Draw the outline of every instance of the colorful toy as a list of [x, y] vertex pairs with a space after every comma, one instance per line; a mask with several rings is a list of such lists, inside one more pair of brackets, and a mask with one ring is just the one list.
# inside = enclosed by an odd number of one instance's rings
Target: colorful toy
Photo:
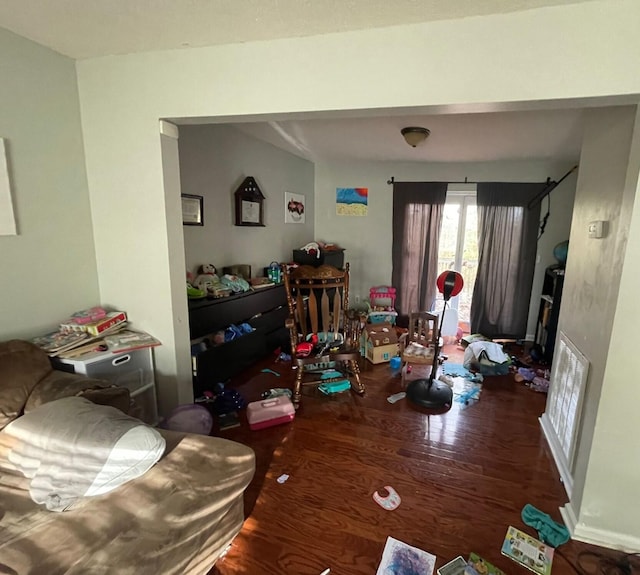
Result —
[[295, 409], [290, 399], [283, 395], [264, 400], [253, 402], [247, 406], [247, 417], [249, 424], [250, 430], [257, 430], [289, 422], [293, 420], [295, 416]]
[[379, 307], [387, 311], [393, 311], [395, 308], [396, 288], [389, 286], [375, 286], [370, 288], [369, 297], [371, 305], [375, 308]]
[[350, 389], [351, 384], [350, 384], [349, 380], [344, 379], [344, 380], [327, 383], [319, 384], [318, 388], [324, 395], [329, 395], [342, 392]]
[[296, 357], [301, 358], [308, 357], [314, 349], [314, 344], [307, 342], [303, 342], [298, 344], [297, 344], [295, 352]]
[[295, 352], [296, 357], [301, 358], [308, 357], [312, 352], [315, 347], [318, 343], [319, 339], [317, 334], [310, 334], [308, 337], [308, 341], [302, 342], [297, 344]]
[[202, 290], [193, 287], [193, 285], [187, 281], [186, 284], [187, 291], [187, 295], [189, 299], [200, 299], [206, 297], [206, 293]]

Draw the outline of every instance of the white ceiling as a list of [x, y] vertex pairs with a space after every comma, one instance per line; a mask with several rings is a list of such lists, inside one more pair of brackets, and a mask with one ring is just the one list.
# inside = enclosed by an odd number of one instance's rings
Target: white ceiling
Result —
[[[593, 0], [54, 0], [0, 0], [0, 26], [75, 59], [81, 59], [108, 55], [306, 36], [354, 30], [519, 11], [555, 5], [579, 3]], [[267, 122], [235, 124], [240, 130], [311, 160], [332, 159], [391, 161], [478, 162], [503, 160], [562, 159], [577, 161], [581, 144], [582, 111], [565, 109], [492, 113], [422, 115], [357, 118], [291, 119]], [[399, 133], [403, 126], [429, 127], [431, 135], [425, 144], [414, 149], [406, 144]]]
[[[577, 162], [580, 153], [584, 111], [579, 109], [495, 113], [376, 117], [350, 119], [294, 120], [251, 123], [236, 123], [232, 125], [244, 132], [309, 160], [352, 160], [410, 162], [477, 162], [557, 159]], [[406, 143], [399, 131], [406, 126], [421, 126], [429, 129], [432, 133], [423, 144], [413, 148]]]
[[81, 59], [108, 55], [223, 44], [306, 36], [501, 13], [514, 12], [548, 6], [579, 3], [593, 0], [0, 0], [0, 26], [75, 59]]

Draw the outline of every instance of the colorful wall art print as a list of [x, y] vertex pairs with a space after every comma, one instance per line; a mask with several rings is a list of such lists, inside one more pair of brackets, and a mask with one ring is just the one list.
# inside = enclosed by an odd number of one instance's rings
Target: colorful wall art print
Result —
[[297, 194], [288, 192], [285, 192], [285, 223], [294, 223], [305, 224], [305, 196], [301, 194]]
[[368, 188], [336, 188], [336, 211], [337, 215], [350, 216], [366, 216], [368, 209]]

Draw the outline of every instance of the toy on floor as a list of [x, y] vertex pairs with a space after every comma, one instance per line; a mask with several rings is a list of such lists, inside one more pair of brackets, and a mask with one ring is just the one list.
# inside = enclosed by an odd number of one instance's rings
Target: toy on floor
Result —
[[250, 430], [257, 430], [289, 422], [293, 420], [295, 416], [295, 409], [290, 399], [285, 396], [279, 396], [273, 398], [249, 403], [247, 407], [247, 417], [249, 424]]
[[461, 393], [457, 395], [455, 401], [461, 405], [461, 410], [472, 405], [479, 400], [481, 390], [482, 386], [478, 384], [472, 384], [472, 386]]
[[342, 392], [350, 389], [351, 385], [348, 379], [343, 379], [345, 380], [324, 383], [319, 385], [318, 388], [320, 392], [326, 395], [330, 395]]
[[401, 504], [401, 499], [398, 493], [392, 487], [387, 485], [383, 487], [389, 494], [385, 496], [381, 495], [378, 491], [374, 492], [373, 497], [374, 501], [384, 509], [387, 510], [394, 510]]
[[291, 389], [285, 388], [272, 388], [260, 394], [262, 399], [268, 399], [281, 396], [285, 396], [289, 398], [293, 397]]

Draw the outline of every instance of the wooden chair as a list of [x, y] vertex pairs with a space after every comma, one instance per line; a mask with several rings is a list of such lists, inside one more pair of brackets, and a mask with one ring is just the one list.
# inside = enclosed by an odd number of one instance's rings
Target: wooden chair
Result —
[[[359, 317], [348, 315], [349, 264], [342, 270], [326, 265], [315, 267], [303, 265], [289, 271], [283, 270], [289, 313], [286, 325], [290, 332], [293, 364], [297, 369], [293, 395], [293, 402], [297, 409], [301, 401], [301, 385], [318, 385], [345, 379], [349, 381], [352, 390], [361, 395], [366, 391], [360, 379], [359, 368]], [[306, 357], [296, 357], [296, 348], [299, 343], [306, 342], [315, 333], [318, 337], [319, 341], [314, 350]], [[334, 365], [341, 375], [324, 381], [318, 375], [318, 365]], [[314, 374], [310, 373], [309, 366], [316, 366]], [[307, 380], [310, 375], [315, 375], [311, 381]]]
[[439, 335], [438, 322], [439, 318], [437, 315], [427, 312], [412, 312], [409, 317], [408, 331], [404, 343], [401, 347], [402, 369], [402, 382], [403, 388], [406, 384], [407, 379], [407, 365], [431, 366], [430, 375], [433, 370], [437, 369], [437, 359], [435, 355], [438, 351], [438, 339]]

